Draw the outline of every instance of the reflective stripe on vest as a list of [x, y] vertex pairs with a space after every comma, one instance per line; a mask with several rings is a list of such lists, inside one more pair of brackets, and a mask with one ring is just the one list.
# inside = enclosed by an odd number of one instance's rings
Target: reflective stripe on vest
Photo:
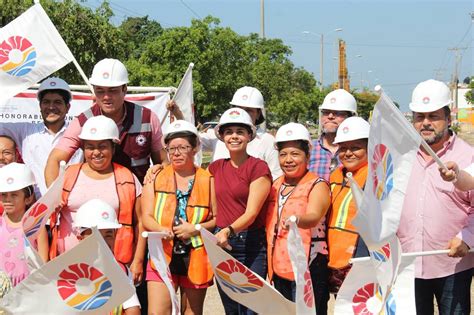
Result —
[[[329, 212], [327, 225], [328, 227], [327, 237], [329, 257], [328, 266], [334, 269], [338, 269], [343, 268], [349, 265], [349, 260], [354, 256], [359, 236], [356, 229], [352, 224], [352, 219], [356, 216], [357, 209], [353, 199], [353, 195], [349, 185], [344, 179], [341, 166], [330, 175], [331, 185], [331, 206]], [[367, 176], [368, 167], [367, 164], [353, 173], [353, 177], [360, 187], [364, 186]]]
[[[160, 225], [171, 229], [173, 224], [173, 220], [176, 213], [177, 202], [176, 197], [176, 187], [174, 171], [171, 165], [165, 167], [162, 171], [158, 173], [155, 179], [155, 203], [153, 215], [155, 219]], [[208, 171], [201, 168], [197, 168], [193, 184], [186, 208], [186, 214], [189, 222], [195, 224], [205, 222], [209, 220], [210, 212], [210, 181], [212, 176]], [[213, 273], [200, 234], [191, 238], [191, 247], [188, 271], [188, 276], [191, 282], [195, 284], [202, 284], [207, 283], [212, 279]], [[172, 260], [173, 240], [163, 240], [163, 249], [168, 263]], [[150, 265], [155, 269], [153, 264]]]

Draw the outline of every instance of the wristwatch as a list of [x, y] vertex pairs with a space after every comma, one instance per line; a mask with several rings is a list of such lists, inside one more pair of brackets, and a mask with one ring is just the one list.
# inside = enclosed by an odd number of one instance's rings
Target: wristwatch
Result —
[[228, 238], [232, 238], [236, 236], [236, 235], [235, 231], [231, 225], [227, 226], [227, 227], [229, 230]]

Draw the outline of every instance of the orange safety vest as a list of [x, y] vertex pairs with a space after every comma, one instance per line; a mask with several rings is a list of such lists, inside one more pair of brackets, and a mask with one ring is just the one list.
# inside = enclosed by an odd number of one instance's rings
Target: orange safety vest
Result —
[[[280, 229], [280, 217], [289, 217], [292, 215], [301, 215], [306, 213], [309, 195], [316, 184], [324, 180], [318, 177], [313, 172], [307, 172], [305, 176], [300, 180], [295, 188], [284, 204], [280, 216], [278, 213], [280, 189], [284, 180], [284, 176], [279, 177], [274, 183], [271, 190], [266, 220], [267, 250], [268, 271], [269, 279], [272, 280], [274, 273], [283, 278], [291, 281], [295, 281], [293, 271], [287, 248], [287, 241], [288, 231]], [[311, 229], [303, 229], [299, 228], [307, 258], [309, 256], [311, 241]]]
[[[328, 266], [334, 269], [340, 269], [349, 265], [349, 260], [354, 256], [359, 236], [356, 229], [352, 224], [352, 219], [355, 217], [357, 210], [356, 206], [349, 183], [344, 179], [343, 172], [343, 167], [341, 166], [330, 175], [331, 191], [332, 195], [331, 200], [331, 206], [329, 210], [328, 230], [327, 234], [329, 259]], [[366, 163], [363, 167], [352, 173], [354, 179], [360, 187], [364, 187], [367, 178], [368, 170], [368, 166]]]
[[[157, 222], [162, 226], [171, 229], [176, 212], [177, 207], [175, 174], [172, 166], [170, 164], [157, 174], [154, 184], [155, 194], [155, 199], [154, 216]], [[189, 197], [186, 208], [186, 213], [189, 223], [196, 224], [208, 221], [211, 214], [210, 207], [211, 198], [210, 195], [210, 182], [212, 176], [208, 171], [201, 168], [197, 168], [193, 185]], [[188, 276], [191, 282], [198, 285], [207, 283], [212, 279], [213, 275], [212, 268], [210, 264], [200, 235], [191, 237], [191, 244], [190, 257], [188, 271]], [[171, 260], [173, 251], [173, 240], [162, 240], [164, 253], [169, 265]], [[152, 262], [151, 267], [155, 269]]]
[[[119, 202], [118, 220], [122, 227], [117, 231], [114, 248], [114, 255], [117, 260], [124, 264], [129, 264], [132, 260], [134, 252], [134, 227], [133, 216], [136, 198], [135, 180], [131, 171], [119, 164], [113, 163], [113, 170]], [[78, 164], [70, 165], [66, 170], [63, 188], [62, 199], [66, 206], [68, 198], [76, 182], [84, 162]], [[52, 235], [52, 242], [50, 250], [50, 260], [57, 256], [57, 240], [59, 232], [56, 223], [59, 212], [54, 212], [50, 220]]]

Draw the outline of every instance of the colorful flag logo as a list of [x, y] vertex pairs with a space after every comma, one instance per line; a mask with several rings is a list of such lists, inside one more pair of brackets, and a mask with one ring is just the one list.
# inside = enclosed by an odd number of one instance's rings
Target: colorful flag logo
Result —
[[254, 292], [262, 288], [264, 283], [259, 279], [252, 273], [243, 265], [239, 261], [229, 259], [222, 262], [216, 267], [215, 272], [216, 277], [218, 277], [222, 285], [227, 287], [234, 292], [239, 293], [245, 293]]
[[36, 62], [37, 56], [35, 48], [28, 39], [20, 36], [12, 36], [0, 43], [0, 69], [10, 75], [19, 77], [28, 74], [33, 68]]
[[393, 164], [392, 157], [389, 152], [388, 148], [382, 144], [377, 144], [374, 148], [373, 158], [371, 162], [373, 171], [372, 176], [374, 192], [378, 200], [384, 200], [389, 194], [393, 187]]
[[29, 212], [29, 216], [25, 216], [23, 223], [23, 227], [26, 237], [30, 237], [36, 233], [37, 233], [40, 228], [42, 224], [42, 221], [46, 214], [49, 214], [48, 206], [39, 202], [34, 204]]
[[381, 262], [386, 262], [390, 259], [391, 253], [390, 243], [388, 243], [379, 249], [371, 252], [373, 258], [378, 261]]
[[396, 311], [396, 306], [395, 301], [392, 295], [390, 293], [384, 306], [385, 312], [380, 312], [383, 306], [382, 293], [380, 286], [376, 283], [368, 283], [362, 287], [357, 290], [353, 297], [352, 302], [352, 306], [354, 314], [369, 315], [381, 314], [388, 315], [395, 315]]
[[58, 292], [62, 299], [70, 306], [78, 310], [84, 311], [87, 310], [93, 310], [101, 307], [109, 300], [112, 295], [112, 284], [99, 270], [85, 263], [81, 263], [79, 264], [74, 264], [69, 266], [59, 274], [59, 279], [57, 282]]

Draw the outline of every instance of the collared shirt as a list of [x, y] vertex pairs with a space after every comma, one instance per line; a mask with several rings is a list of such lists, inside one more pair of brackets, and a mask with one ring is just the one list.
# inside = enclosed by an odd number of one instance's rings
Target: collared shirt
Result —
[[327, 181], [329, 181], [330, 175], [332, 172], [334, 170], [341, 164], [337, 156], [323, 146], [322, 137], [321, 137], [312, 141], [312, 148], [310, 153], [309, 170], [314, 173], [318, 176], [325, 179]]
[[[247, 149], [247, 153], [252, 156], [260, 159], [266, 162], [271, 172], [273, 180], [274, 180], [284, 174], [283, 173], [279, 165], [278, 152], [275, 147], [275, 138], [270, 134], [259, 128], [258, 127], [256, 136], [252, 141], [248, 143]], [[202, 151], [213, 152], [212, 161], [231, 157], [223, 141], [220, 141], [215, 135], [214, 130], [208, 130], [206, 133], [200, 133]]]
[[[417, 252], [446, 249], [450, 240], [455, 237], [459, 237], [470, 247], [474, 247], [474, 191], [464, 192], [455, 189], [452, 183], [443, 181], [438, 170], [438, 165], [432, 160], [426, 162], [419, 150], [413, 166], [402, 211], [399, 228], [397, 233], [402, 245], [403, 252]], [[474, 267], [474, 255], [469, 254], [462, 258], [452, 258], [445, 254], [439, 255], [417, 257], [415, 263], [415, 278], [430, 279], [448, 276]], [[443, 162], [450, 161], [456, 161], [461, 169], [465, 168], [473, 162], [474, 152], [473, 148], [455, 135], [448, 140], [437, 154]]]
[[[44, 123], [0, 123], [0, 134], [8, 135], [14, 139], [22, 156], [24, 162], [33, 173], [37, 184], [35, 187], [35, 194], [37, 198], [43, 195], [47, 190], [44, 178], [44, 171], [48, 157], [51, 151], [63, 136], [68, 125], [67, 123], [62, 127], [60, 131], [54, 134], [46, 127]], [[72, 157], [68, 164], [80, 163], [83, 159], [82, 150], [78, 150]]]

